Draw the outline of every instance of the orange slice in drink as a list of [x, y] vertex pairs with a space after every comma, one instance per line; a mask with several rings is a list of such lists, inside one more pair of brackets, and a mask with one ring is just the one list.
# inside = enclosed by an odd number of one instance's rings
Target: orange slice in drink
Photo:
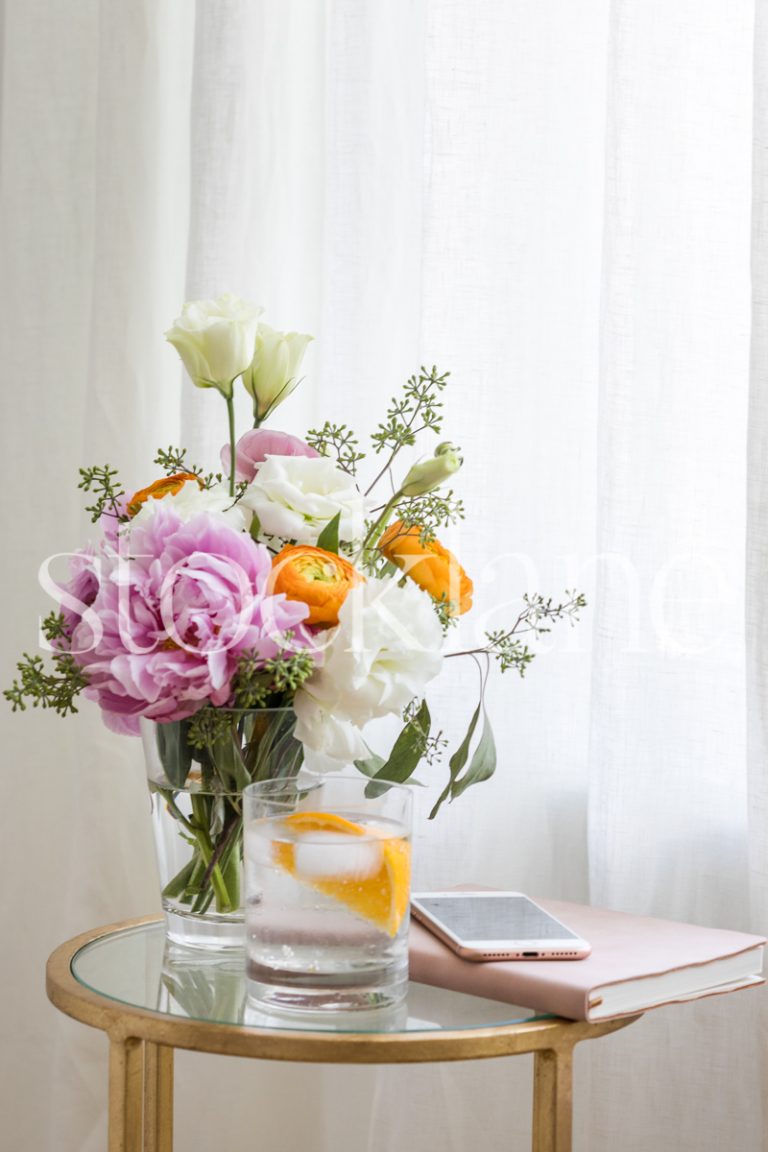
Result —
[[[273, 842], [273, 861], [300, 882], [336, 900], [392, 937], [396, 935], [408, 910], [410, 883], [410, 846], [405, 838], [388, 836], [381, 832], [372, 833], [370, 829], [333, 813], [301, 812], [288, 815], [283, 822], [298, 837], [296, 842]], [[350, 874], [317, 875], [297, 867], [297, 848], [305, 834], [308, 838], [317, 833], [335, 833], [333, 848], [343, 850], [345, 836], [354, 839], [365, 836], [369, 843], [375, 836], [378, 852], [373, 856], [375, 866], [361, 874], [353, 870]], [[323, 842], [318, 836], [318, 849], [323, 852]]]

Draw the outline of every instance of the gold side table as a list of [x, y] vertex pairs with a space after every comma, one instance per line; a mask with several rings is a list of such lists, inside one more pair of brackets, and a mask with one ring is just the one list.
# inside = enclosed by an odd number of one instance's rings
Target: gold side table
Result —
[[109, 1035], [109, 1152], [171, 1152], [173, 1145], [173, 1049], [178, 1048], [225, 1055], [287, 1061], [362, 1064], [452, 1061], [534, 1053], [533, 1152], [569, 1152], [572, 1145], [572, 1054], [576, 1043], [616, 1032], [639, 1017], [593, 1025], [533, 1014], [528, 1010], [413, 983], [404, 1009], [388, 1013], [355, 1014], [320, 1022], [262, 1017], [247, 1006], [241, 956], [202, 957], [168, 947], [162, 922], [152, 917], [94, 929], [61, 945], [48, 959], [47, 997], [64, 1013]]

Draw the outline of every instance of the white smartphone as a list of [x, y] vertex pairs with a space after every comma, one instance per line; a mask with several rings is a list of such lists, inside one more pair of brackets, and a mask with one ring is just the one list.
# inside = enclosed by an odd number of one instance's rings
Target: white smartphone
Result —
[[576, 960], [586, 958], [591, 953], [591, 946], [526, 896], [516, 892], [449, 891], [411, 894], [411, 908], [413, 915], [462, 958], [477, 961], [502, 960]]

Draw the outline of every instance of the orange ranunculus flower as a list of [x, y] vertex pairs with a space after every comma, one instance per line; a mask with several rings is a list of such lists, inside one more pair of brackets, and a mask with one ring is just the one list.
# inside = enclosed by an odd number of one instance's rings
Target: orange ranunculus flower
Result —
[[308, 605], [310, 612], [306, 623], [328, 627], [338, 624], [338, 613], [350, 589], [365, 579], [346, 559], [331, 552], [309, 545], [285, 546], [273, 560], [273, 567], [269, 587], [270, 593], [284, 593], [288, 599], [302, 602]]
[[149, 499], [160, 499], [169, 494], [174, 494], [180, 491], [184, 484], [188, 481], [195, 481], [200, 484], [199, 478], [195, 473], [182, 472], [158, 479], [147, 487], [136, 492], [131, 499], [127, 506], [128, 515], [132, 517], [138, 513], [142, 505]]
[[378, 548], [387, 559], [400, 568], [418, 585], [440, 603], [445, 601], [449, 615], [462, 615], [472, 608], [473, 584], [456, 557], [436, 540], [424, 544], [420, 542], [421, 528], [417, 525], [405, 526], [402, 521], [397, 521], [390, 526], [379, 541]]

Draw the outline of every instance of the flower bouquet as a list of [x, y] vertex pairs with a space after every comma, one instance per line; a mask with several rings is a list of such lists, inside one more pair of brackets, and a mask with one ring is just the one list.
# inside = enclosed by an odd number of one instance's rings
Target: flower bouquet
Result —
[[[533, 656], [525, 641], [561, 617], [574, 621], [585, 600], [569, 592], [560, 603], [538, 596], [524, 597], [516, 620], [465, 652], [444, 652], [452, 624], [472, 606], [472, 581], [437, 535], [464, 515], [463, 503], [447, 485], [463, 465], [459, 449], [445, 441], [406, 470], [398, 470], [399, 454], [425, 436], [440, 436], [447, 375], [423, 368], [407, 382], [370, 438], [369, 454], [347, 424], [327, 422], [301, 439], [264, 426], [297, 385], [309, 336], [274, 331], [260, 319], [261, 310], [230, 295], [187, 304], [168, 334], [196, 387], [217, 389], [226, 405], [228, 432], [218, 471], [207, 472], [176, 447], [157, 452], [158, 477], [142, 489], [126, 491], [109, 465], [81, 468], [80, 483], [102, 538], [71, 556], [71, 578], [57, 590], [58, 608], [43, 621], [51, 659], [25, 654], [6, 696], [15, 710], [30, 704], [69, 714], [81, 695], [96, 702], [111, 730], [144, 735], [156, 816], [167, 828], [160, 853], [165, 908], [179, 914], [237, 916], [242, 835], [241, 792], [249, 782], [296, 774], [304, 760], [317, 770], [352, 765], [370, 779], [370, 789], [411, 780], [420, 761], [438, 762], [448, 751], [441, 732], [435, 732], [424, 692], [447, 658], [462, 655], [479, 661], [480, 698], [461, 743], [448, 756], [448, 777], [430, 813], [492, 775], [497, 757], [482, 697], [491, 661], [523, 675]], [[364, 737], [368, 721], [390, 715], [402, 716], [403, 727], [387, 754], [373, 752]], [[233, 394], [238, 379], [253, 401], [253, 427], [238, 438]], [[365, 483], [358, 474], [372, 457], [375, 465]]]

